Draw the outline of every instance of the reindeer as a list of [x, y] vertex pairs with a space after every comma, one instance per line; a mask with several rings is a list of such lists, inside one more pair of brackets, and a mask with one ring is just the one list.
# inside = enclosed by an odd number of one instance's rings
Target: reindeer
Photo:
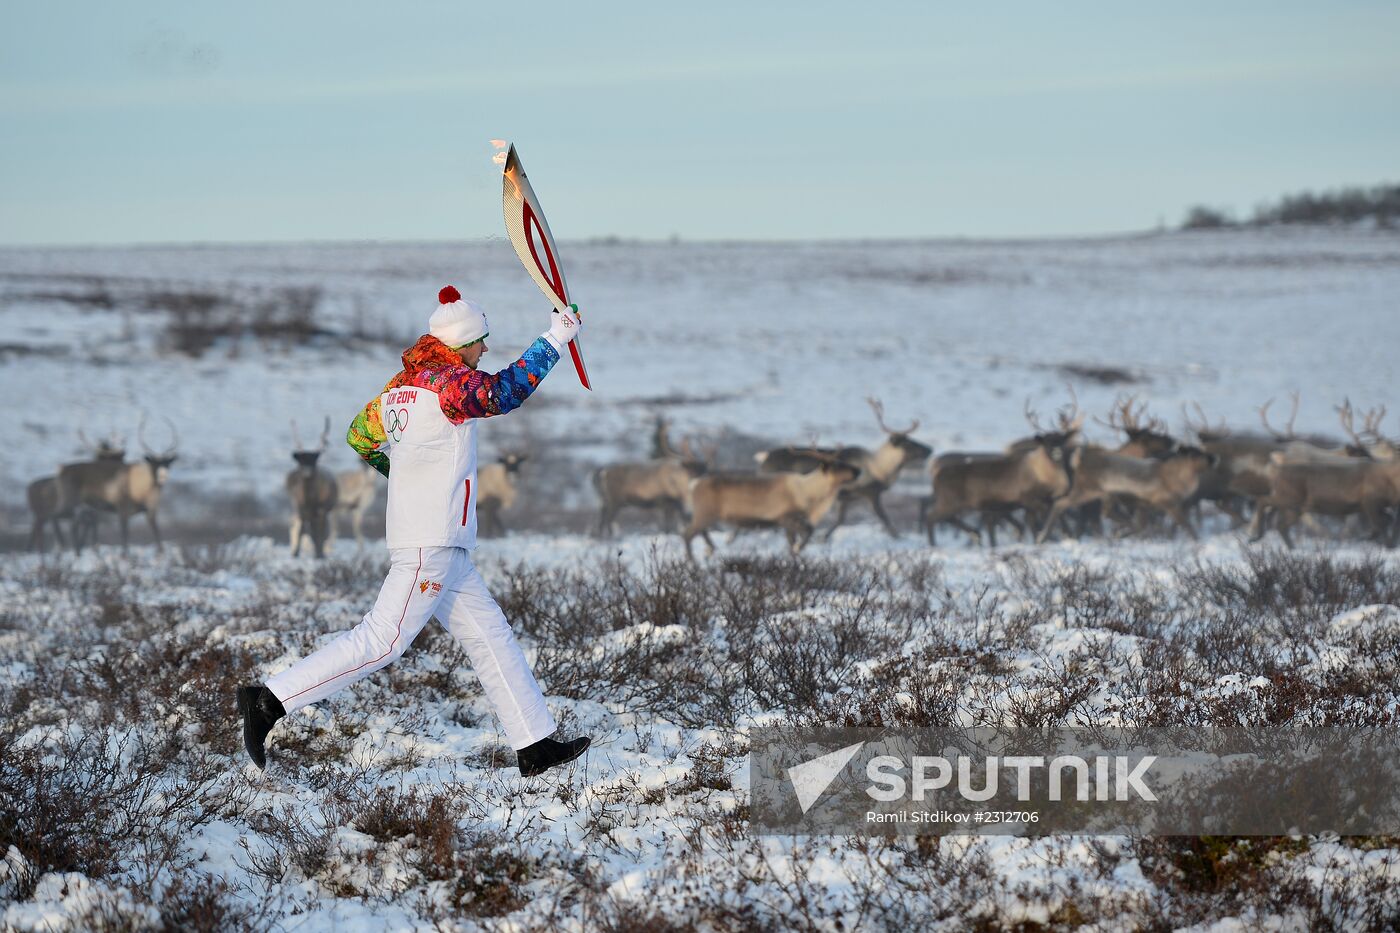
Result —
[[861, 469], [832, 457], [810, 473], [749, 474], [745, 473], [708, 474], [695, 479], [690, 494], [692, 509], [690, 525], [682, 533], [688, 556], [693, 559], [692, 540], [697, 534], [703, 537], [711, 555], [715, 549], [708, 532], [716, 524], [722, 522], [745, 527], [782, 527], [786, 533], [791, 553], [799, 553], [810, 538], [814, 527], [830, 509], [843, 485], [855, 481]]
[[835, 522], [827, 531], [825, 536], [828, 541], [836, 529], [844, 523], [850, 504], [857, 499], [867, 500], [890, 536], [897, 538], [899, 534], [883, 508], [879, 497], [894, 484], [904, 466], [924, 464], [932, 453], [932, 448], [909, 437], [921, 422], [915, 420], [904, 430], [891, 429], [883, 420], [883, 404], [873, 397], [867, 398], [881, 430], [887, 435], [885, 442], [873, 452], [864, 447], [852, 446], [829, 449], [814, 447], [784, 447], [756, 454], [760, 472], [810, 472], [827, 459], [833, 457], [857, 467], [862, 472], [855, 482], [842, 487], [838, 495], [839, 510]]
[[[1370, 528], [1371, 537], [1379, 540], [1385, 537], [1386, 511], [1400, 503], [1400, 461], [1380, 461], [1357, 459], [1332, 462], [1289, 462], [1283, 453], [1275, 453], [1273, 463], [1274, 472], [1270, 493], [1259, 500], [1255, 519], [1251, 526], [1251, 541], [1258, 541], [1266, 533], [1270, 517], [1277, 515], [1277, 529], [1288, 548], [1294, 546], [1288, 531], [1299, 519], [1308, 515], [1347, 516], [1361, 514]], [[1394, 536], [1392, 532], [1386, 543], [1394, 546]]]
[[144, 435], [145, 415], [138, 425], [138, 438], [143, 450], [143, 459], [133, 464], [116, 458], [66, 465], [58, 472], [59, 501], [58, 512], [74, 514], [74, 549], [80, 551], [85, 538], [95, 542], [97, 515], [107, 511], [118, 516], [122, 549], [127, 550], [129, 543], [129, 520], [132, 515], [145, 512], [158, 550], [164, 550], [157, 519], [162, 490], [169, 476], [169, 468], [178, 457], [178, 431], [169, 418], [164, 418], [170, 430], [171, 441], [165, 450], [157, 454], [148, 444]]
[[[1300, 519], [1307, 523], [1316, 515], [1340, 517], [1362, 515], [1372, 538], [1394, 545], [1395, 529], [1386, 535], [1387, 511], [1400, 505], [1400, 460], [1395, 459], [1395, 443], [1381, 435], [1378, 427], [1386, 412], [1384, 407], [1366, 412], [1362, 432], [1355, 431], [1353, 411], [1349, 399], [1336, 408], [1342, 426], [1353, 442], [1349, 457], [1292, 459], [1287, 451], [1275, 451], [1269, 465], [1269, 492], [1259, 498], [1257, 511], [1250, 528], [1250, 541], [1258, 541], [1266, 532], [1271, 518], [1277, 517], [1277, 529], [1288, 547], [1293, 547], [1289, 531]], [[1322, 531], [1314, 522], [1314, 530]]]
[[500, 457], [498, 462], [486, 464], [478, 470], [477, 483], [477, 511], [482, 532], [491, 535], [504, 535], [506, 530], [500, 519], [500, 512], [513, 506], [517, 493], [514, 478], [528, 455], [521, 453], [507, 453]]
[[[1167, 458], [1149, 459], [1129, 456], [1095, 447], [1085, 447], [1074, 452], [1070, 461], [1070, 471], [1073, 478], [1070, 492], [1056, 500], [1037, 538], [1037, 543], [1043, 542], [1059, 516], [1069, 509], [1117, 495], [1166, 513], [1195, 540], [1199, 536], [1185, 514], [1184, 504], [1195, 491], [1201, 474], [1218, 461], [1214, 456], [1199, 448], [1179, 446]], [[1140, 531], [1145, 527], [1146, 513], [1139, 508], [1133, 531]]]
[[1269, 459], [1279, 446], [1277, 441], [1256, 434], [1232, 433], [1222, 421], [1212, 425], [1199, 403], [1192, 402], [1198, 418], [1194, 421], [1183, 403], [1182, 412], [1187, 432], [1195, 435], [1199, 447], [1217, 457], [1217, 464], [1201, 474], [1195, 494], [1187, 507], [1198, 507], [1200, 502], [1208, 501], [1230, 516], [1232, 527], [1238, 528], [1247, 521], [1246, 510], [1248, 503], [1268, 494], [1270, 486]]
[[[1219, 457], [1219, 465], [1202, 476], [1196, 499], [1213, 501], [1230, 516], [1236, 528], [1245, 522], [1242, 501], [1257, 502], [1270, 494], [1275, 473], [1274, 454], [1281, 454], [1286, 462], [1332, 464], [1343, 463], [1354, 454], [1331, 438], [1317, 435], [1299, 436], [1294, 429], [1300, 396], [1295, 392], [1292, 396], [1292, 410], [1283, 429], [1276, 428], [1269, 420], [1268, 415], [1273, 399], [1257, 409], [1265, 434], [1231, 431], [1221, 422], [1212, 426], [1198, 403], [1193, 402], [1199, 421], [1194, 423], [1182, 407], [1188, 428], [1195, 433], [1203, 449]], [[1250, 530], [1260, 517], [1256, 511]]]
[[[50, 524], [60, 549], [66, 545], [60, 522], [66, 520], [72, 522], [75, 516], [75, 506], [61, 512], [63, 504], [58, 475], [39, 478], [30, 483], [26, 491], [26, 497], [33, 519], [28, 546], [37, 551], [45, 551], [44, 530], [45, 524]], [[83, 462], [123, 462], [125, 455], [123, 440], [115, 434], [93, 445], [82, 431], [78, 430], [79, 440], [92, 452], [92, 460]]]
[[316, 464], [328, 441], [331, 420], [327, 416], [318, 448], [308, 449], [302, 445], [294, 420], [291, 425], [295, 449], [291, 455], [298, 465], [286, 475], [285, 485], [293, 507], [290, 533], [292, 556], [299, 556], [302, 538], [310, 534], [316, 559], [322, 558], [329, 531], [329, 518], [337, 503], [337, 485], [334, 477], [319, 469]]
[[[990, 464], [1002, 462], [1012, 457], [1012, 453], [988, 451], [951, 451], [939, 455], [932, 461], [927, 471], [931, 479], [951, 466], [955, 470], [964, 469], [970, 464]], [[1016, 529], [1018, 540], [1023, 540], [1026, 527], [1013, 513], [1021, 507], [1017, 506], [1010, 509], [992, 507], [977, 510], [980, 526], [970, 532], [980, 545], [982, 532], [989, 531], [994, 542], [995, 530], [1004, 520]], [[934, 502], [933, 492], [920, 499], [918, 524], [921, 531], [927, 534], [930, 530], [928, 513]], [[968, 527], [962, 522], [950, 522], [962, 528]], [[1017, 454], [1029, 453], [1031, 449], [1022, 449]]]
[[[1292, 395], [1292, 409], [1283, 428], [1277, 428], [1268, 420], [1272, 399], [1257, 409], [1265, 434], [1230, 431], [1222, 421], [1212, 426], [1198, 403], [1193, 403], [1199, 420], [1196, 424], [1186, 414], [1187, 426], [1198, 436], [1201, 448], [1219, 457], [1219, 465], [1201, 477], [1197, 498], [1212, 500], [1231, 517], [1237, 528], [1246, 521], [1242, 502], [1255, 502], [1255, 512], [1250, 521], [1249, 534], [1256, 536], [1265, 517], [1258, 511], [1258, 503], [1270, 496], [1277, 473], [1276, 454], [1286, 463], [1332, 465], [1345, 464], [1353, 457], [1367, 453], [1359, 440], [1356, 448], [1348, 448], [1326, 436], [1297, 434], [1294, 428], [1300, 398], [1295, 391]], [[1311, 512], [1304, 512], [1301, 519], [1316, 531], [1326, 533]], [[1349, 405], [1339, 411], [1345, 426], [1350, 424]]]
[[936, 525], [943, 523], [952, 524], [971, 535], [980, 547], [983, 531], [967, 523], [962, 517], [967, 511], [982, 514], [992, 547], [996, 547], [996, 524], [1002, 517], [1016, 524], [1011, 514], [1019, 509], [1032, 513], [1047, 511], [1050, 501], [1069, 492], [1071, 481], [1068, 465], [1070, 445], [1074, 435], [1065, 431], [1035, 434], [1028, 445], [1019, 442], [1014, 451], [1003, 454], [958, 454], [941, 456], [931, 467], [932, 494], [921, 507], [921, 521], [931, 545], [936, 545]]
[[364, 547], [362, 528], [364, 516], [374, 502], [377, 494], [379, 473], [367, 463], [362, 462], [360, 467], [336, 473], [334, 478], [336, 487], [336, 503], [330, 517], [330, 538], [339, 538], [339, 527], [341, 518], [349, 521], [358, 550]]
[[597, 534], [606, 539], [616, 534], [616, 517], [623, 508], [661, 509], [664, 529], [669, 532], [681, 526], [682, 520], [690, 514], [690, 483], [696, 478], [706, 473], [712, 465], [715, 453], [712, 448], [705, 461], [694, 455], [688, 438], [683, 442], [681, 451], [677, 451], [670, 445], [665, 418], [658, 417], [653, 436], [653, 453], [663, 454], [658, 459], [642, 462], [628, 462], [606, 465], [594, 471], [592, 480], [601, 502]]
[[54, 535], [60, 549], [66, 544], [60, 523], [61, 516], [57, 513], [60, 503], [60, 489], [56, 476], [47, 476], [33, 481], [27, 486], [26, 495], [32, 518], [29, 546], [32, 550], [41, 552], [45, 551], [44, 532], [45, 525], [51, 523]]
[[[996, 527], [1004, 519], [1024, 535], [1025, 527], [1014, 517], [1016, 511], [1025, 511], [1032, 524], [1038, 524], [1036, 517], [1047, 514], [1054, 499], [1069, 491], [1068, 455], [1081, 439], [1084, 418], [1071, 387], [1071, 403], [1057, 410], [1055, 426], [1045, 427], [1027, 399], [1023, 414], [1035, 434], [1012, 442], [1001, 452], [948, 452], [936, 458], [931, 466], [932, 494], [921, 502], [920, 523], [932, 545], [936, 545], [936, 525], [950, 523], [971, 535], [980, 547], [983, 530], [987, 530], [992, 547], [996, 547]], [[984, 526], [980, 529], [970, 525], [961, 517], [968, 512], [978, 512]]]
[[[1115, 401], [1107, 420], [1094, 418], [1099, 424], [1124, 434], [1127, 439], [1111, 452], [1125, 456], [1147, 459], [1163, 459], [1171, 455], [1179, 446], [1178, 441], [1168, 433], [1168, 424], [1153, 416], [1144, 423], [1142, 419], [1146, 411], [1146, 403], [1138, 403], [1135, 395], [1120, 395]], [[1111, 496], [1090, 502], [1081, 507], [1082, 526], [1090, 522], [1094, 524], [1098, 534], [1102, 535], [1102, 517], [1106, 509], [1115, 519], [1132, 521], [1136, 524], [1146, 521], [1147, 515], [1139, 515], [1137, 500], [1122, 496]]]
[[[1353, 428], [1353, 419], [1350, 400], [1346, 399], [1343, 406], [1337, 409], [1344, 429], [1354, 442], [1355, 447], [1348, 447], [1348, 452], [1355, 456], [1366, 456], [1375, 461], [1389, 465], [1400, 460], [1400, 443], [1383, 435], [1380, 430], [1381, 423], [1384, 419], [1387, 409], [1382, 405], [1365, 413], [1363, 430], [1359, 435]], [[1395, 511], [1388, 543], [1393, 547], [1400, 532], [1400, 506]], [[1397, 498], [1400, 498], [1400, 489], [1397, 489]]]

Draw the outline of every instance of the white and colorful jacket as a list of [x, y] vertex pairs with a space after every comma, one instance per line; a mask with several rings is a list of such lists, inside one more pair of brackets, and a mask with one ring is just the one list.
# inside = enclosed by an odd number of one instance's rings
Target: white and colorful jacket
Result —
[[472, 548], [476, 547], [475, 495], [477, 463], [476, 420], [510, 412], [525, 401], [560, 358], [560, 350], [547, 335], [537, 339], [513, 364], [494, 374], [473, 370], [436, 338], [426, 334], [402, 354], [403, 369], [387, 383], [382, 393], [367, 404], [350, 425], [347, 441], [363, 459], [390, 479], [385, 540], [389, 548], [441, 546]]

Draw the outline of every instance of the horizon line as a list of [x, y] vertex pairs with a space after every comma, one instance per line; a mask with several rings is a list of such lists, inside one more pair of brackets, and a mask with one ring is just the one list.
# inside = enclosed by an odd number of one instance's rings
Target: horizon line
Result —
[[[886, 243], [897, 244], [946, 242], [1005, 243], [1095, 241], [1141, 239], [1179, 233], [1212, 235], [1282, 229], [1323, 230], [1338, 232], [1396, 232], [1325, 224], [1278, 224], [1259, 226], [1247, 225], [1205, 229], [1191, 229], [1178, 226], [1160, 226], [1107, 232], [991, 235], [940, 234], [924, 236], [769, 237], [687, 237], [679, 235], [660, 237], [630, 236], [612, 234], [558, 239], [559, 243], [586, 246], [632, 245], [770, 245]], [[372, 237], [277, 239], [147, 240], [71, 242], [0, 242], [0, 250], [55, 250], [203, 248], [384, 245], [403, 246], [482, 245], [494, 242], [509, 242], [503, 233], [469, 238], [376, 238]]]

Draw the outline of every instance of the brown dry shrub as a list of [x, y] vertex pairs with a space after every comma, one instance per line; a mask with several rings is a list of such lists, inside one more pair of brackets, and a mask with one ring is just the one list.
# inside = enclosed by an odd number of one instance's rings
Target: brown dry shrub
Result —
[[414, 787], [405, 792], [392, 788], [379, 788], [369, 799], [356, 817], [354, 823], [357, 829], [382, 842], [413, 838], [425, 857], [437, 864], [449, 862], [460, 833], [456, 821], [465, 814], [460, 795], [449, 789], [433, 789]]
[[1187, 606], [1216, 607], [1226, 619], [1250, 622], [1249, 628], [1261, 634], [1285, 638], [1316, 636], [1332, 617], [1346, 609], [1381, 603], [1400, 604], [1400, 576], [1391, 571], [1386, 560], [1376, 555], [1349, 560], [1322, 554], [1306, 554], [1277, 549], [1247, 550], [1244, 565], [1199, 563], [1176, 570], [1183, 590], [1182, 600]]
[[251, 907], [235, 899], [235, 889], [221, 877], [186, 873], [178, 876], [164, 891], [157, 905], [160, 910], [163, 932], [168, 933], [232, 933], [265, 928], [271, 925]]
[[499, 916], [519, 909], [528, 901], [521, 887], [534, 877], [537, 866], [534, 858], [515, 851], [514, 845], [498, 833], [466, 831], [460, 823], [467, 815], [462, 789], [452, 787], [428, 789], [414, 786], [407, 791], [381, 787], [364, 805], [353, 823], [359, 830], [382, 842], [401, 840], [411, 845], [409, 863], [425, 881], [447, 882], [453, 913], [471, 917]]
[[1290, 916], [1313, 929], [1335, 929], [1327, 915], [1320, 890], [1300, 872], [1291, 870], [1288, 862], [1309, 849], [1309, 840], [1286, 837], [1237, 837], [1199, 836], [1143, 838], [1135, 846], [1144, 875], [1159, 888], [1145, 923], [1154, 928], [1173, 928], [1212, 921], [1226, 916]]
[[[662, 560], [653, 556], [639, 572], [613, 561], [593, 571], [571, 570], [549, 573], [525, 565], [509, 570], [502, 608], [519, 628], [536, 639], [540, 651], [537, 667], [551, 694], [626, 703], [634, 711], [657, 711], [682, 724], [734, 726], [752, 707], [787, 710], [810, 709], [853, 682], [854, 671], [863, 659], [891, 653], [945, 610], [930, 609], [930, 598], [942, 579], [930, 561], [914, 559], [895, 567], [872, 567], [821, 558], [737, 558], [704, 567], [684, 560]], [[642, 626], [677, 626], [689, 635], [656, 631]], [[613, 634], [628, 629], [626, 639]]]
[[247, 648], [223, 642], [210, 642], [196, 635], [174, 635], [141, 642], [119, 642], [93, 658], [67, 666], [57, 680], [66, 699], [91, 701], [97, 711], [95, 722], [104, 726], [121, 722], [137, 724], [174, 713], [195, 727], [197, 738], [222, 754], [236, 755], [242, 747], [232, 686], [253, 679], [257, 660]]
[[518, 910], [528, 903], [529, 897], [523, 887], [535, 877], [537, 866], [534, 857], [514, 851], [506, 838], [494, 834], [481, 833], [465, 838], [450, 863], [457, 870], [451, 891], [451, 903], [458, 914], [469, 917], [498, 917]]
[[34, 871], [21, 887], [29, 890], [43, 872], [79, 872], [99, 879], [121, 868], [129, 875], [151, 882], [164, 870], [179, 868], [183, 858], [183, 842], [195, 829], [217, 818], [237, 818], [247, 805], [251, 793], [241, 783], [228, 780], [224, 761], [200, 749], [189, 749], [181, 733], [160, 726], [124, 733], [102, 729], [78, 730], [70, 728], [53, 729], [47, 741], [21, 740], [14, 729], [0, 730], [0, 850], [15, 845]]

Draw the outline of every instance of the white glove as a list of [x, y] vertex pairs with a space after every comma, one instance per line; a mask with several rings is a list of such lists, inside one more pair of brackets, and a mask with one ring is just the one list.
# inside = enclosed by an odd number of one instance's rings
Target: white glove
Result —
[[544, 335], [561, 352], [566, 344], [575, 339], [582, 327], [577, 305], [570, 305], [568, 310], [561, 312], [556, 309], [552, 313], [552, 321], [549, 331]]

